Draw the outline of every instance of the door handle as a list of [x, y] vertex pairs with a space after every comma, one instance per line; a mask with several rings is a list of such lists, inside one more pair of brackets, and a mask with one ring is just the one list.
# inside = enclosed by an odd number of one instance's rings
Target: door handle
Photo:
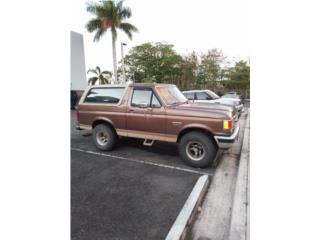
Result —
[[134, 109], [130, 109], [127, 111], [131, 112], [134, 112]]

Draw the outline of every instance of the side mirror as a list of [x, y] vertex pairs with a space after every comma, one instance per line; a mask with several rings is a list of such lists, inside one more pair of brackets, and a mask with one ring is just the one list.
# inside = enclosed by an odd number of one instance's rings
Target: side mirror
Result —
[[149, 106], [149, 104], [145, 102], [144, 102], [142, 103], [141, 103], [138, 105], [140, 109], [141, 108], [148, 108]]

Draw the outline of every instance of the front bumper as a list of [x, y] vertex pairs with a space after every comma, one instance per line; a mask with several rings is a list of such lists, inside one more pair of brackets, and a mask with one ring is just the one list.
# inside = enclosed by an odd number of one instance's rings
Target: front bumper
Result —
[[235, 106], [237, 110], [239, 113], [243, 112], [244, 108], [243, 104], [240, 104]]
[[238, 124], [236, 127], [236, 128], [231, 136], [214, 136], [214, 137], [219, 148], [223, 149], [227, 149], [231, 147], [232, 145], [238, 138], [240, 128]]

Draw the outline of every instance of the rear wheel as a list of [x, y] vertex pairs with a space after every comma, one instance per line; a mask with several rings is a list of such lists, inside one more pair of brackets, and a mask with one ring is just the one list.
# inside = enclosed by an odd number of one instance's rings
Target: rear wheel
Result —
[[191, 166], [203, 168], [211, 166], [216, 155], [218, 150], [217, 146], [209, 136], [201, 132], [190, 132], [184, 135], [181, 139], [179, 143], [179, 150], [180, 156], [185, 163]]
[[92, 134], [93, 140], [97, 148], [101, 150], [108, 151], [112, 150], [113, 149], [115, 145], [117, 140], [117, 136], [113, 129], [110, 127], [104, 124], [98, 124], [98, 125], [94, 127]]

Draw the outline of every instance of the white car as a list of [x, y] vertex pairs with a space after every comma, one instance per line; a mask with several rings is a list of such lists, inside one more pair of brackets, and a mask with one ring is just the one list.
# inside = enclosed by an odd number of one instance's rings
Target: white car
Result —
[[243, 104], [242, 104], [240, 99], [238, 98], [228, 97], [228, 95], [221, 97], [221, 98], [216, 94], [210, 90], [192, 90], [188, 91], [184, 91], [182, 92], [188, 100], [192, 100], [195, 102], [200, 102], [215, 103], [227, 105], [235, 107], [240, 115], [243, 110]]

